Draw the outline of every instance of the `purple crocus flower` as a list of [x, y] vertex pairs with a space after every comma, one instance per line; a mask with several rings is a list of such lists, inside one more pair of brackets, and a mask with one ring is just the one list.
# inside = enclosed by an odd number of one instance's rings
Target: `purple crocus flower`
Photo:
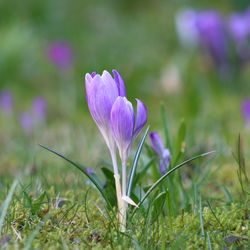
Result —
[[153, 149], [158, 156], [159, 156], [160, 160], [160, 171], [162, 175], [166, 173], [167, 169], [169, 168], [171, 157], [170, 151], [166, 148], [165, 148], [161, 139], [158, 133], [156, 132], [151, 132], [150, 135], [150, 141]]
[[247, 125], [250, 125], [250, 99], [245, 99], [242, 103], [242, 108], [241, 106], [242, 112], [242, 114], [245, 121]]
[[12, 112], [13, 104], [13, 100], [12, 93], [9, 91], [7, 90], [0, 93], [0, 111], [1, 109], [4, 113], [9, 114]]
[[113, 135], [115, 139], [119, 152], [122, 161], [126, 163], [134, 139], [138, 136], [147, 121], [147, 111], [146, 107], [143, 102], [137, 99], [137, 115], [135, 116], [132, 104], [128, 101], [126, 97], [119, 96], [116, 100], [112, 107], [111, 114], [111, 124]]
[[73, 58], [73, 53], [71, 48], [70, 45], [65, 42], [59, 41], [61, 42], [55, 42], [49, 45], [48, 52], [48, 56], [49, 60], [57, 66], [62, 69], [68, 68], [71, 66]]
[[118, 96], [126, 96], [126, 91], [124, 83], [119, 73], [115, 70], [113, 70], [114, 78], [107, 71], [103, 71], [102, 75], [96, 74], [95, 72], [91, 74], [86, 74], [85, 79], [86, 93], [86, 97], [89, 109], [92, 116], [104, 138], [108, 147], [112, 152], [115, 148], [115, 142], [112, 134], [110, 120], [112, 107]]
[[228, 60], [229, 62], [228, 53], [228, 46], [227, 42], [226, 31], [224, 25], [223, 19], [217, 11], [209, 10], [207, 11], [200, 12], [197, 14], [196, 23], [200, 41], [205, 50], [209, 53], [212, 59], [222, 72], [228, 68]]
[[47, 111], [47, 103], [45, 99], [41, 96], [37, 96], [33, 101], [32, 106], [32, 111], [33, 115], [37, 122], [40, 122], [45, 120], [46, 119]]
[[33, 116], [31, 112], [23, 112], [20, 117], [20, 123], [23, 129], [26, 134], [30, 134], [32, 131], [34, 127], [34, 121]]

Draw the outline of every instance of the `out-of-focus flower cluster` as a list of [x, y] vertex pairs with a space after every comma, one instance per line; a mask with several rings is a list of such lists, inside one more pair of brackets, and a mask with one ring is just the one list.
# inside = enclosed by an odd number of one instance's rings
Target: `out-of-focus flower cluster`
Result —
[[234, 13], [224, 18], [218, 11], [214, 10], [196, 11], [192, 9], [187, 9], [178, 13], [176, 17], [176, 29], [181, 42], [186, 47], [192, 47], [201, 46], [209, 55], [220, 73], [227, 73], [231, 70], [233, 65], [237, 64], [244, 65], [250, 61], [250, 8], [241, 13]]
[[[33, 99], [31, 107], [26, 111], [21, 111], [18, 115], [18, 119], [21, 127], [26, 134], [30, 134], [33, 130], [46, 121], [47, 115], [47, 101], [42, 96], [38, 96]], [[3, 118], [9, 117], [10, 119], [14, 119], [13, 114], [16, 115], [16, 113], [14, 113], [14, 102], [13, 93], [9, 90], [5, 90], [1, 92], [0, 93], [0, 113]]]

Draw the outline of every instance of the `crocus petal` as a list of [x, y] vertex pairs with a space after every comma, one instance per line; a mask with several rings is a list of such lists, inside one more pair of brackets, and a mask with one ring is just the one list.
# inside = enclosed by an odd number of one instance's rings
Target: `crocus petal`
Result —
[[160, 163], [160, 171], [162, 175], [166, 173], [167, 169], [169, 168], [171, 157], [170, 151], [168, 149], [164, 149], [161, 156]]
[[158, 133], [156, 132], [151, 132], [150, 135], [150, 140], [152, 147], [155, 152], [156, 153], [160, 156], [161, 156], [164, 150], [164, 146], [162, 141]]
[[88, 73], [86, 76], [86, 86], [87, 100], [89, 109], [92, 116], [99, 128], [108, 146], [111, 147], [113, 143], [112, 133], [110, 127], [110, 115], [112, 106], [116, 99], [118, 95], [118, 91], [116, 87], [115, 88], [111, 85], [116, 83], [113, 81], [115, 83], [103, 81], [100, 75], [96, 75], [92, 78]]
[[127, 97], [121, 97], [119, 96], [113, 105], [111, 112], [111, 124], [113, 135], [119, 150], [120, 155], [123, 160], [126, 160], [126, 158], [129, 152], [130, 147], [132, 143], [133, 138], [134, 122], [134, 113], [132, 105], [126, 98]]
[[147, 109], [144, 103], [138, 99], [136, 99], [137, 103], [137, 112], [135, 124], [134, 134], [134, 138], [136, 138], [139, 134], [144, 126], [146, 124], [148, 115], [147, 114]]
[[[118, 93], [117, 88], [113, 88], [112, 83], [106, 82], [103, 81], [100, 75], [96, 75], [90, 82], [87, 78], [86, 82], [87, 98], [90, 112], [97, 124], [106, 127], [108, 127], [110, 122], [110, 114], [112, 106], [116, 99], [118, 95]], [[88, 77], [87, 75], [86, 78]]]
[[114, 79], [117, 85], [119, 93], [119, 96], [126, 96], [126, 88], [123, 80], [121, 76], [118, 71], [114, 70], [112, 70], [112, 71], [114, 75]]
[[102, 81], [109, 86], [111, 87], [109, 88], [116, 89], [117, 89], [118, 93], [119, 96], [119, 92], [115, 81], [111, 75], [108, 71], [104, 70], [101, 76]]

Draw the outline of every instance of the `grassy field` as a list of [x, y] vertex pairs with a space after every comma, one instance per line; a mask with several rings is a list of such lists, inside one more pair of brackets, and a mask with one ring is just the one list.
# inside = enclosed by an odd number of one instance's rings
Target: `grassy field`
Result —
[[[249, 218], [250, 106], [248, 113], [242, 109], [243, 102], [250, 97], [250, 62], [229, 61], [225, 72], [202, 45], [187, 46], [188, 41], [182, 41], [176, 27], [176, 15], [187, 8], [199, 11], [213, 9], [219, 12], [225, 20], [233, 13], [245, 11], [250, 3], [244, 0], [218, 1], [132, 1], [128, 0], [112, 1], [24, 1], [11, 0], [0, 3], [0, 56], [0, 244], [0, 249], [249, 249]], [[137, 209], [129, 205], [126, 232], [120, 232], [117, 217], [117, 206], [111, 161], [108, 150], [101, 135], [91, 117], [85, 99], [84, 75], [95, 71], [100, 74], [104, 70], [118, 69], [126, 84], [128, 98], [135, 105], [134, 98], [139, 98], [146, 104], [148, 111], [148, 123], [133, 145], [127, 168], [128, 173], [134, 164], [139, 147], [142, 146], [131, 194], [132, 199], [141, 206]], [[153, 131], [157, 131], [171, 154], [170, 170], [186, 161], [180, 168], [170, 174], [140, 203], [155, 182], [162, 177], [159, 168], [159, 158], [152, 148], [148, 134]], [[81, 163], [84, 169], [94, 169], [88, 176], [97, 181], [107, 200], [84, 173], [68, 162], [38, 145], [40, 144], [56, 151], [75, 162]], [[188, 159], [211, 151], [215, 152], [192, 161]], [[142, 145], [140, 141], [149, 125], [149, 131]]]

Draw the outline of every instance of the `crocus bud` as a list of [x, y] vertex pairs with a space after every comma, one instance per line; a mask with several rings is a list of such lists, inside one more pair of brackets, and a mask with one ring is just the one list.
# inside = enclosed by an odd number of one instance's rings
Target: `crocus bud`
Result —
[[111, 113], [111, 109], [114, 103], [118, 96], [124, 96], [126, 93], [125, 85], [120, 75], [117, 71], [113, 70], [114, 78], [107, 71], [103, 71], [102, 75], [96, 74], [95, 72], [91, 74], [86, 74], [85, 79], [86, 93], [86, 97], [89, 109], [92, 116], [104, 138], [107, 145], [110, 149], [114, 149], [115, 143], [112, 134], [110, 120]]
[[147, 121], [147, 110], [145, 105], [141, 101], [137, 99], [137, 114], [135, 118], [135, 116], [132, 104], [124, 97], [118, 97], [112, 107], [111, 114], [111, 125], [114, 138], [119, 151], [120, 156], [123, 162], [126, 162], [132, 145], [133, 141], [139, 134]]
[[169, 168], [171, 157], [170, 151], [166, 148], [165, 148], [161, 139], [158, 133], [156, 132], [151, 132], [150, 135], [150, 141], [153, 149], [158, 156], [159, 156], [160, 160], [159, 165], [160, 163], [160, 170], [161, 174], [165, 174], [167, 169]]

